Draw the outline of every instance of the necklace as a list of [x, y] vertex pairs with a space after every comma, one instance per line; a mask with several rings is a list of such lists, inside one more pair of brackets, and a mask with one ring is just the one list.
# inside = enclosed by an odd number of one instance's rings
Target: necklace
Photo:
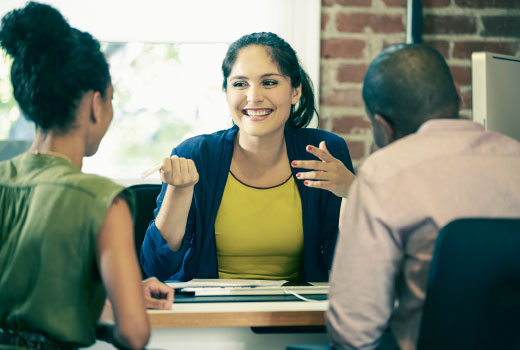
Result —
[[60, 153], [51, 151], [48, 151], [35, 150], [29, 152], [36, 155], [42, 155], [46, 156], [62, 158], [70, 162], [73, 162], [68, 157]]

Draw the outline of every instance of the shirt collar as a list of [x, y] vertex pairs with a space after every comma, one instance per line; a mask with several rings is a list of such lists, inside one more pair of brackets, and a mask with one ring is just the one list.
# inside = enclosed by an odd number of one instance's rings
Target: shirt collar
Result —
[[450, 119], [443, 118], [439, 119], [432, 119], [427, 121], [421, 125], [417, 131], [417, 133], [423, 134], [426, 133], [433, 133], [441, 131], [443, 132], [450, 131], [454, 132], [473, 131], [477, 131], [484, 130], [484, 127], [480, 124], [468, 119]]

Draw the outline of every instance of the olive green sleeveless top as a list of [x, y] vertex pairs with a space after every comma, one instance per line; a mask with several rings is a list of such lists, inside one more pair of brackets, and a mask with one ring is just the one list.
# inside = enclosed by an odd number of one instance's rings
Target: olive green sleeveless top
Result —
[[133, 213], [133, 197], [121, 186], [103, 177], [83, 173], [67, 159], [41, 154], [25, 153], [13, 159], [0, 163], [0, 327], [37, 332], [57, 341], [69, 343], [75, 346], [86, 346], [92, 344], [95, 340], [93, 327], [97, 320], [104, 304], [105, 294], [96, 263], [95, 256], [96, 239], [113, 200], [121, 191], [125, 195]]

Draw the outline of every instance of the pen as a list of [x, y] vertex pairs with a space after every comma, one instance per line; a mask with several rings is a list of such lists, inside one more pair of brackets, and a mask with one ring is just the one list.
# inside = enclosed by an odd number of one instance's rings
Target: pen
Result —
[[146, 170], [141, 174], [140, 178], [143, 179], [149, 176], [155, 172], [161, 169], [162, 165], [163, 164], [156, 164], [156, 165]]

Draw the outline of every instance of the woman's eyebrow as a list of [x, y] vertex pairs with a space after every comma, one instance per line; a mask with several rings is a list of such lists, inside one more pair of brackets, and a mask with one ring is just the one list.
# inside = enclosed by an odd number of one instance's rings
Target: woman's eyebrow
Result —
[[[261, 75], [260, 78], [264, 78], [274, 76], [283, 76], [282, 74], [278, 73], [268, 73]], [[239, 75], [241, 76], [235, 76], [229, 77], [229, 80], [244, 79], [249, 79], [249, 77]]]
[[248, 77], [246, 76], [233, 76], [228, 78], [230, 79], [228, 80], [241, 79], [248, 79]]

